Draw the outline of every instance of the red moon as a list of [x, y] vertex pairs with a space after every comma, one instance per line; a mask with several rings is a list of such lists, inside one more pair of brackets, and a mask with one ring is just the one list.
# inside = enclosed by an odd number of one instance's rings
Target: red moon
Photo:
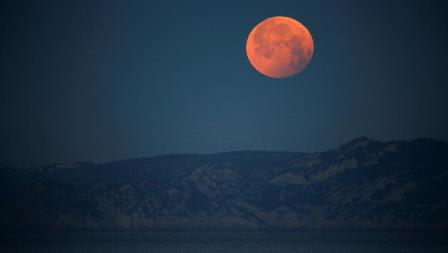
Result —
[[271, 78], [280, 78], [289, 77], [299, 73], [304, 70], [309, 63], [314, 53], [314, 44], [312, 36], [306, 27], [296, 20], [288, 17], [277, 16], [266, 19], [255, 26], [249, 34], [246, 45], [246, 52], [251, 65], [259, 72]]

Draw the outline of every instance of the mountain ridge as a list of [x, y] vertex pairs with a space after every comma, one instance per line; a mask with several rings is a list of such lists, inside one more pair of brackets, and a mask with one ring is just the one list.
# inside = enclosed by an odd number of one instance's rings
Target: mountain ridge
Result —
[[156, 155], [144, 157], [125, 158], [117, 160], [102, 162], [97, 162], [86, 160], [82, 160], [70, 162], [62, 162], [50, 163], [42, 165], [0, 165], [0, 169], [5, 168], [32, 168], [52, 166], [67, 166], [81, 164], [89, 164], [102, 165], [120, 162], [145, 160], [157, 158], [187, 156], [205, 156], [220, 155], [236, 153], [291, 153], [296, 154], [300, 153], [304, 154], [317, 153], [322, 153], [336, 149], [348, 144], [359, 141], [380, 142], [378, 143], [389, 144], [409, 143], [418, 142], [425, 142], [442, 143], [448, 144], [448, 142], [444, 140], [434, 138], [426, 137], [422, 137], [409, 140], [400, 140], [380, 141], [382, 140], [364, 136], [361, 136], [354, 138], [344, 144], [320, 151], [299, 151], [277, 150], [261, 150], [253, 149], [255, 150], [246, 149], [229, 151], [206, 153], [195, 152], [189, 153], [175, 153]]
[[57, 164], [33, 168], [0, 167], [0, 229], [27, 229], [31, 228], [52, 229], [102, 229], [106, 228], [123, 229], [208, 228], [315, 228], [338, 229], [352, 228], [381, 229], [448, 229], [448, 159], [448, 143], [433, 139], [421, 138], [410, 141], [399, 141], [383, 142], [365, 137], [360, 137], [330, 150], [310, 153], [273, 151], [236, 151], [211, 154], [179, 154], [121, 160], [102, 164], [87, 162], [68, 164]]

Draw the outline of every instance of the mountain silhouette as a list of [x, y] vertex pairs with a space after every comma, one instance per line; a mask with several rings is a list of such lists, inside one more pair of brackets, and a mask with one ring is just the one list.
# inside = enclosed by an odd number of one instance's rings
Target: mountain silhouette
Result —
[[0, 169], [0, 229], [123, 229], [202, 228], [311, 228], [346, 229], [356, 228], [377, 229], [448, 229], [448, 143], [431, 139], [418, 139], [411, 141], [382, 142], [364, 137], [360, 137], [334, 149], [315, 153], [246, 151], [201, 155], [167, 155], [148, 158], [124, 160], [102, 164], [84, 162], [36, 167], [4, 167]]

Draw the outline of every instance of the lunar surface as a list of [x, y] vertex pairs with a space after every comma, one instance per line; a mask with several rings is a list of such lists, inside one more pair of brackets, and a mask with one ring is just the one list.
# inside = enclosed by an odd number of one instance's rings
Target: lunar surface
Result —
[[276, 16], [264, 20], [253, 28], [248, 37], [246, 47], [246, 52], [251, 65], [259, 72], [269, 77], [276, 78], [283, 78], [292, 76], [297, 74], [304, 70], [309, 63], [314, 53], [314, 44], [312, 36], [306, 27], [296, 20], [288, 17]]

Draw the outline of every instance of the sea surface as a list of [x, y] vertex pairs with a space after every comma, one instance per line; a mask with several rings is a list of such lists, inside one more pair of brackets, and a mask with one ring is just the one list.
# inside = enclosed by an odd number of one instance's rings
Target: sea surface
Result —
[[0, 234], [0, 252], [5, 253], [29, 252], [38, 253], [44, 252], [57, 253], [144, 253], [173, 253], [177, 252], [196, 253], [244, 253], [254, 252], [269, 253], [287, 253], [291, 252], [310, 253], [377, 253], [400, 252], [417, 252], [428, 253], [437, 252], [444, 253], [448, 252], [448, 233], [413, 232], [317, 232], [271, 231], [197, 231], [127, 232], [60, 232], [22, 233], [17, 232], [11, 233], [4, 232]]

